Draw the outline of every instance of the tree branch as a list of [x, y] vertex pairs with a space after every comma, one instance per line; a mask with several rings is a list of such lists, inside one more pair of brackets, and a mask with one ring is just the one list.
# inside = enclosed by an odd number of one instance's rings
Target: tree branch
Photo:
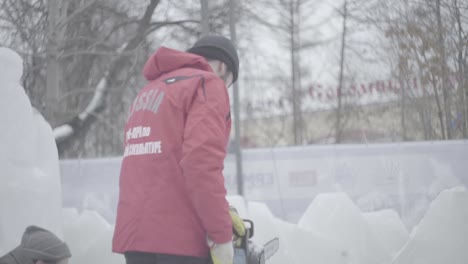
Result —
[[149, 27], [146, 33], [148, 34], [165, 26], [180, 26], [187, 23], [195, 23], [199, 24], [200, 22], [199, 20], [187, 19], [186, 20], [170, 21], [152, 22]]
[[70, 138], [85, 124], [88, 119], [103, 109], [103, 103], [104, 97], [107, 92], [108, 87], [110, 87], [123, 67], [127, 66], [127, 56], [125, 54], [137, 48], [147, 35], [147, 31], [151, 24], [151, 19], [155, 9], [161, 1], [159, 0], [151, 0], [142, 18], [138, 22], [138, 27], [134, 36], [127, 43], [123, 44], [119, 50], [119, 54], [115, 60], [109, 65], [112, 65], [105, 73], [98, 83], [95, 90], [93, 97], [84, 111], [79, 114], [70, 121], [58, 127], [54, 128], [54, 133], [56, 136], [57, 143], [61, 143]]
[[86, 3], [86, 4], [82, 6], [78, 9], [68, 16], [64, 18], [59, 20], [57, 24], [57, 28], [60, 29], [67, 25], [69, 22], [82, 13], [86, 11], [98, 2], [95, 0], [93, 0]]

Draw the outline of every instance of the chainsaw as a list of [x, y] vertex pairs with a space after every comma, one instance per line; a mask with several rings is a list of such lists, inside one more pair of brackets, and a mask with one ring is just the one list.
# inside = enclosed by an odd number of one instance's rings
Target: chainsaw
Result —
[[254, 224], [251, 220], [243, 219], [246, 227], [246, 234], [242, 237], [242, 241], [240, 245], [234, 247], [234, 260], [233, 264], [265, 264], [267, 259], [271, 257], [278, 251], [279, 247], [279, 238], [275, 238], [267, 242], [267, 243], [260, 247], [254, 244], [251, 239], [254, 235]]

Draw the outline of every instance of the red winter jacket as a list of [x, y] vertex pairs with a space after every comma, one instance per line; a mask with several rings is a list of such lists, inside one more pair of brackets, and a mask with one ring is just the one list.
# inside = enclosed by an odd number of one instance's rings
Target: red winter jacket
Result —
[[222, 173], [231, 124], [228, 92], [223, 81], [215, 75], [206, 60], [200, 56], [162, 47], [145, 64], [143, 74], [149, 82], [139, 93], [129, 111], [129, 116], [125, 129], [125, 151], [120, 174], [120, 191], [116, 224], [113, 240], [113, 251], [119, 253], [134, 251], [203, 257], [208, 256], [209, 252], [206, 241], [207, 236], [216, 243], [224, 243], [232, 240], [232, 225], [225, 196], [226, 192]]

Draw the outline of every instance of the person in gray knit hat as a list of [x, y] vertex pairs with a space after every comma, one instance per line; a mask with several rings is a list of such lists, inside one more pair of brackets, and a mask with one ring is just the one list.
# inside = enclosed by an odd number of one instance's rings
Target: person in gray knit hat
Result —
[[[226, 86], [229, 86], [237, 81], [239, 72], [239, 60], [237, 52], [235, 47], [231, 41], [227, 38], [222, 36], [216, 35], [208, 35], [198, 40], [187, 52], [199, 55], [206, 58], [215, 71], [217, 67], [213, 67], [212, 62], [215, 60], [219, 61], [225, 64], [228, 69], [224, 76], [219, 76], [226, 84]], [[227, 74], [232, 74], [230, 82], [227, 82]]]
[[23, 235], [20, 245], [4, 256], [0, 258], [0, 264], [68, 264], [68, 261], [71, 256], [71, 253], [66, 243], [61, 240], [51, 232], [45, 229], [35, 226], [28, 226]]

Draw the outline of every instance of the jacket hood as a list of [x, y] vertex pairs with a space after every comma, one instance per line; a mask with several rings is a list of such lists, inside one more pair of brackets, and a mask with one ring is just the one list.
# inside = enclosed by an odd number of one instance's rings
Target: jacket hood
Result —
[[180, 68], [184, 68], [184, 67], [197, 69], [212, 72], [212, 70], [206, 59], [198, 55], [176, 50], [164, 47], [160, 47], [147, 61], [143, 69], [143, 74], [145, 78], [149, 81], [154, 80], [164, 74]]

